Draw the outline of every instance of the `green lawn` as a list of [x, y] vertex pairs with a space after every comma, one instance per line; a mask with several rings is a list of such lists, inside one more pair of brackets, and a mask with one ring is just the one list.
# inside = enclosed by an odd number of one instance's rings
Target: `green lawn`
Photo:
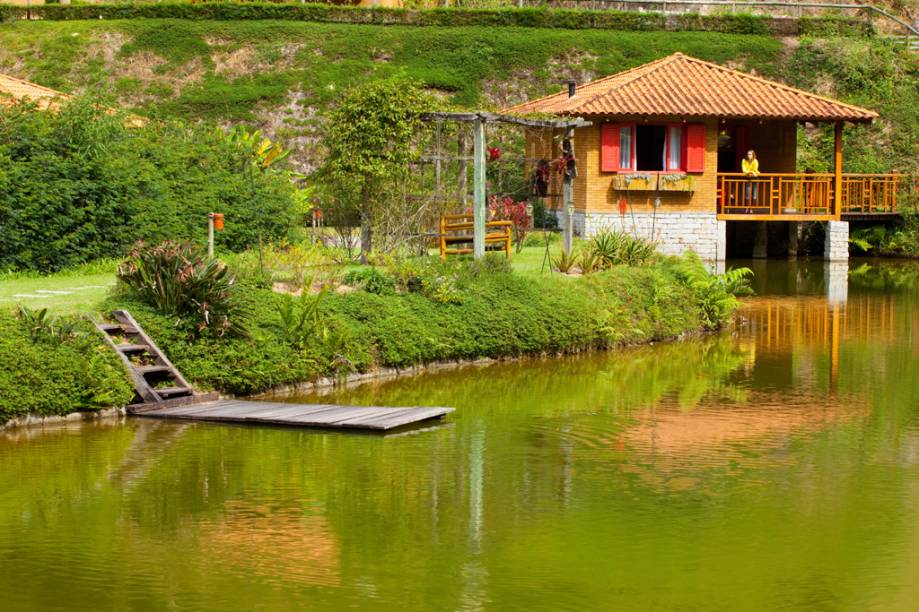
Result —
[[115, 282], [114, 271], [108, 272], [94, 270], [88, 273], [77, 271], [64, 272], [59, 274], [39, 277], [0, 277], [0, 308], [8, 309], [23, 304], [33, 309], [46, 308], [59, 314], [89, 313], [93, 311], [95, 307], [107, 294]]
[[[12, 308], [22, 304], [34, 309], [46, 308], [58, 314], [68, 314], [91, 313], [106, 296], [115, 283], [114, 264], [97, 265], [47, 276], [28, 276], [10, 275], [6, 277], [0, 276], [0, 308]], [[545, 245], [525, 247], [521, 252], [512, 252], [511, 263], [515, 271], [529, 275], [550, 274], [550, 263], [545, 258]], [[561, 249], [560, 242], [556, 240], [550, 246], [550, 257], [556, 257]], [[432, 251], [432, 256], [436, 257], [436, 251]], [[357, 269], [361, 266], [349, 266]]]

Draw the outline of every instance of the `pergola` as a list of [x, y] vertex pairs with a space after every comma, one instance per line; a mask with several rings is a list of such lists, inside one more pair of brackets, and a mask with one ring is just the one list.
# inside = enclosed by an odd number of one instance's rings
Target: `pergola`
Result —
[[[557, 119], [534, 119], [488, 112], [436, 112], [423, 115], [422, 119], [426, 122], [441, 122], [472, 123], [473, 137], [473, 258], [482, 258], [485, 253], [485, 226], [487, 214], [486, 204], [487, 200], [486, 165], [487, 148], [486, 141], [486, 124], [491, 123], [504, 123], [529, 128], [555, 129], [564, 131], [564, 138], [570, 141], [576, 128], [592, 126], [592, 123], [580, 117], [569, 117]], [[573, 176], [565, 174], [563, 190], [563, 204], [566, 211], [573, 207], [572, 182]], [[570, 253], [572, 237], [571, 215], [567, 214], [564, 232], [564, 249]]]

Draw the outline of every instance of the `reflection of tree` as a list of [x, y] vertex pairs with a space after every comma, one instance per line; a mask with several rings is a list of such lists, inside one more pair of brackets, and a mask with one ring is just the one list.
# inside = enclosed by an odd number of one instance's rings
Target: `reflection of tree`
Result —
[[[552, 414], [593, 413], [598, 410], [611, 413], [622, 413], [658, 400], [667, 394], [676, 394], [681, 406], [689, 410], [708, 394], [742, 397], [743, 391], [731, 383], [729, 377], [750, 358], [749, 346], [736, 344], [727, 334], [690, 342], [680, 342], [581, 356], [524, 360], [480, 366], [471, 366], [452, 371], [420, 374], [409, 381], [391, 380], [318, 394], [296, 396], [295, 400], [384, 405], [445, 405], [457, 407], [467, 414], [483, 411], [491, 412], [512, 404], [517, 414], [522, 410], [544, 418]], [[523, 406], [518, 405], [520, 398], [527, 398]]]

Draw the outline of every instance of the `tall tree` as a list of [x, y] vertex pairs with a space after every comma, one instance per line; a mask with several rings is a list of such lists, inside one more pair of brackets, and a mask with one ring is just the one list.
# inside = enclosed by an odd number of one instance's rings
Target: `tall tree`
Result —
[[360, 212], [362, 261], [366, 261], [372, 249], [372, 231], [375, 215], [375, 204], [386, 190], [396, 189], [399, 181], [409, 170], [411, 162], [417, 159], [419, 151], [414, 142], [414, 136], [420, 126], [422, 114], [433, 110], [435, 101], [432, 95], [423, 90], [417, 82], [403, 78], [391, 78], [383, 80], [372, 81], [349, 90], [327, 117], [326, 140], [328, 154], [320, 173], [328, 180], [339, 185], [338, 194], [350, 193], [357, 198]]

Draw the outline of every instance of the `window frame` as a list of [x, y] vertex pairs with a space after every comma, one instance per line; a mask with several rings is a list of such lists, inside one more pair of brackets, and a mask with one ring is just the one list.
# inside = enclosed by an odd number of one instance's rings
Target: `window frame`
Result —
[[[637, 135], [636, 122], [605, 122], [616, 127], [615, 134], [618, 140], [616, 148], [620, 158], [616, 160], [615, 169], [600, 170], [604, 173], [631, 173], [654, 174], [688, 174], [688, 126], [687, 122], [661, 121], [641, 123], [644, 125], [663, 126], [666, 132], [664, 151], [664, 170], [637, 170], [636, 147]], [[621, 155], [622, 151], [620, 131], [624, 128], [630, 129], [630, 164], [628, 168], [621, 167]], [[670, 167], [672, 142], [671, 133], [672, 128], [679, 128], [679, 168]], [[602, 149], [602, 134], [603, 124], [600, 125]], [[601, 159], [601, 169], [603, 164]]]

